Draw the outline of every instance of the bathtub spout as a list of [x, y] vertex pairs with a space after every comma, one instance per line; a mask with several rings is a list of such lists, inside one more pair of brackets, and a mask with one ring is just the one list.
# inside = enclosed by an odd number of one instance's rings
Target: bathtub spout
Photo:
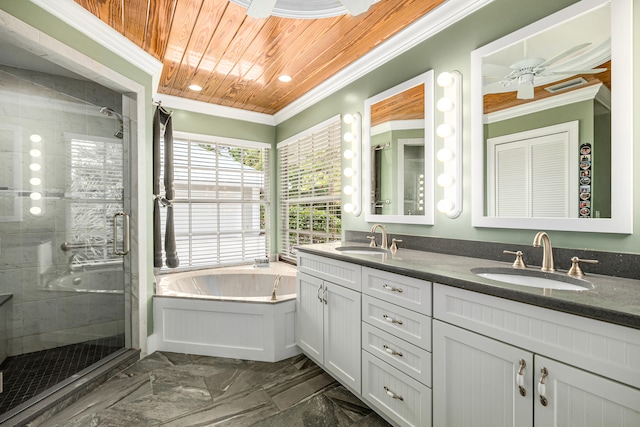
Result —
[[281, 279], [281, 275], [278, 274], [276, 277], [273, 288], [271, 299], [271, 301], [275, 301], [276, 299], [276, 295], [277, 289], [279, 285]]

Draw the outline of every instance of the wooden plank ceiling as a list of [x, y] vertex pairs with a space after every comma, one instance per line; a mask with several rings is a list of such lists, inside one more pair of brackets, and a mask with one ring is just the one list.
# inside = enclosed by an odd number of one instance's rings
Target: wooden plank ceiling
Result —
[[[163, 63], [163, 69], [158, 89], [159, 93], [268, 114], [274, 114], [430, 11], [445, 0], [382, 0], [372, 6], [368, 12], [354, 17], [350, 15], [315, 20], [272, 17], [265, 19], [248, 18], [244, 8], [226, 0], [74, 0], [79, 4]], [[279, 82], [278, 77], [284, 74], [291, 76], [293, 80], [289, 83]], [[199, 93], [188, 89], [189, 84], [196, 84], [204, 88]]]

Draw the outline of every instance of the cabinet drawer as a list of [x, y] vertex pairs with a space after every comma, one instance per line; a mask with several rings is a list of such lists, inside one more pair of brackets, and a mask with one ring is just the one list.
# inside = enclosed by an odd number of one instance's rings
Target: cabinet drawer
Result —
[[363, 350], [362, 354], [363, 370], [363, 385], [362, 394], [367, 403], [381, 411], [391, 420], [401, 426], [412, 426], [427, 427], [431, 426], [431, 390], [423, 384], [413, 379]]
[[430, 316], [431, 314], [431, 294], [432, 286], [431, 282], [387, 272], [373, 269], [366, 267], [362, 267], [362, 281], [363, 293], [370, 295], [375, 297]]
[[431, 350], [431, 318], [424, 315], [378, 299], [367, 295], [362, 295], [362, 320], [377, 327], [410, 343], [427, 350]]
[[370, 325], [364, 322], [362, 324], [362, 349], [365, 350], [427, 386], [431, 387], [431, 353]]
[[297, 270], [331, 282], [338, 284], [356, 291], [361, 292], [361, 266], [316, 255], [299, 252], [297, 262]]

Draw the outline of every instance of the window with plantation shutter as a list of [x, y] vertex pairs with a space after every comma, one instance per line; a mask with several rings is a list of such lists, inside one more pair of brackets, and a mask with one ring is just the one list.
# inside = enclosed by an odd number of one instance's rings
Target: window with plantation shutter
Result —
[[304, 132], [278, 144], [280, 181], [279, 179], [281, 222], [281, 227], [279, 251], [282, 257], [294, 259], [296, 255], [295, 245], [327, 242], [341, 239], [341, 124], [340, 117], [336, 116]]
[[[266, 144], [174, 132], [174, 180], [175, 198], [173, 203], [177, 253], [180, 260], [180, 268], [200, 268], [234, 264], [249, 263], [269, 255], [268, 244], [269, 182], [268, 178], [270, 145]], [[164, 240], [164, 232], [166, 209], [161, 208]]]

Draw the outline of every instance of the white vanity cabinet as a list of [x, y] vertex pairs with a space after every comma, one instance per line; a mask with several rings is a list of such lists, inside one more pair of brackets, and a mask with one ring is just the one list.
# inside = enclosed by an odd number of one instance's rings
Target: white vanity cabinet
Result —
[[431, 426], [431, 283], [425, 281], [369, 268], [363, 266], [362, 273], [363, 294], [362, 299], [362, 395], [365, 401], [399, 426]]
[[433, 333], [433, 422], [437, 426], [636, 426], [640, 424], [640, 331], [481, 294], [436, 284], [434, 288], [434, 318]]
[[296, 343], [305, 353], [341, 382], [357, 393], [361, 392], [361, 371], [360, 348], [361, 333], [360, 324], [361, 315], [360, 266], [309, 254], [300, 254], [298, 258], [296, 320]]

